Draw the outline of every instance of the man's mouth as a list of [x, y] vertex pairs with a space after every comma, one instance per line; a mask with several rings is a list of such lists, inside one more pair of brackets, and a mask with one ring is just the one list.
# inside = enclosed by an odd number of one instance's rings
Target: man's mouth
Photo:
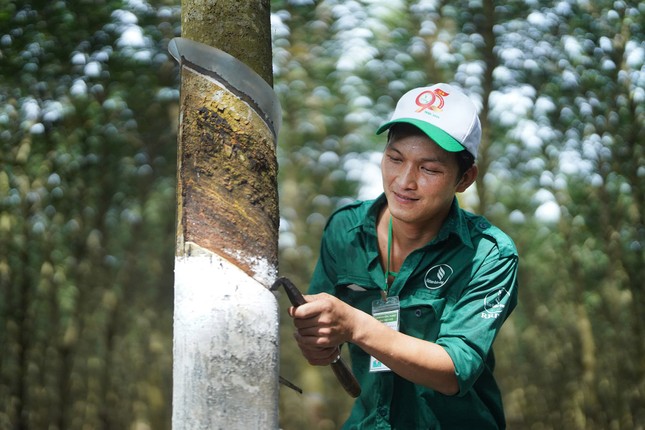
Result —
[[418, 198], [414, 198], [414, 197], [402, 194], [395, 192], [393, 192], [394, 195], [397, 199], [398, 200], [402, 202], [413, 202], [418, 200]]

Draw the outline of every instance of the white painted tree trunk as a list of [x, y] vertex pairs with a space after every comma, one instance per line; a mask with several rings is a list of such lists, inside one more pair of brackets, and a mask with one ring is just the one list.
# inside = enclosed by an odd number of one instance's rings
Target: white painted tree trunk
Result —
[[173, 430], [222, 429], [278, 429], [278, 415], [274, 403], [278, 396], [278, 309], [275, 297], [262, 285], [231, 263], [214, 254], [178, 257], [175, 262], [174, 359]]
[[275, 142], [281, 118], [277, 97], [269, 85], [244, 64], [220, 50], [179, 37], [169, 43], [170, 52], [182, 64], [181, 121], [178, 154], [178, 200], [175, 284], [172, 429], [177, 430], [269, 430], [278, 428], [278, 394], [279, 340], [277, 300], [269, 290], [277, 273], [277, 233], [279, 222], [277, 202], [277, 161], [275, 155]]

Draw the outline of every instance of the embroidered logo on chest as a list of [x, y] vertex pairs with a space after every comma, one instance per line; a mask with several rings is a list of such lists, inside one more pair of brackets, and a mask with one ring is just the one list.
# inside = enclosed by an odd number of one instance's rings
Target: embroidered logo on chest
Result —
[[425, 286], [429, 289], [433, 290], [438, 289], [445, 285], [453, 273], [453, 269], [449, 265], [445, 264], [440, 264], [435, 266], [434, 266], [427, 271], [424, 280]]

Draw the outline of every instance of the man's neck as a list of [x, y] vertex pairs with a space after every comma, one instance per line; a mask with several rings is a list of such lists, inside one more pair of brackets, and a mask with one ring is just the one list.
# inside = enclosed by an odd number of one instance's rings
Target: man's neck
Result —
[[[437, 236], [450, 212], [450, 207], [443, 216], [421, 223], [410, 223], [396, 218], [392, 218], [393, 240], [401, 249], [410, 249], [410, 252], [423, 246], [432, 240]], [[389, 226], [389, 222], [391, 215], [386, 205], [381, 212], [378, 221], [378, 231], [387, 233]]]
[[445, 216], [438, 222], [416, 223], [408, 223], [392, 217], [392, 230], [391, 243], [388, 238], [389, 234], [389, 226], [391, 215], [387, 207], [385, 205], [377, 220], [377, 233], [382, 262], [384, 268], [386, 265], [387, 253], [389, 247], [390, 255], [390, 266], [389, 270], [398, 271], [406, 257], [417, 249], [421, 248], [437, 236], [445, 220]]

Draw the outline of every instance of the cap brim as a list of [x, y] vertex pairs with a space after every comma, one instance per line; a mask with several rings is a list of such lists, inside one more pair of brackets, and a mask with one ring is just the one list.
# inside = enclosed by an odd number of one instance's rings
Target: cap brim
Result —
[[451, 152], [459, 152], [465, 150], [466, 148], [450, 135], [441, 129], [427, 122], [412, 118], [398, 118], [398, 119], [390, 121], [380, 126], [376, 133], [377, 135], [382, 133], [398, 123], [404, 123], [414, 125], [426, 134], [431, 139], [446, 151]]

